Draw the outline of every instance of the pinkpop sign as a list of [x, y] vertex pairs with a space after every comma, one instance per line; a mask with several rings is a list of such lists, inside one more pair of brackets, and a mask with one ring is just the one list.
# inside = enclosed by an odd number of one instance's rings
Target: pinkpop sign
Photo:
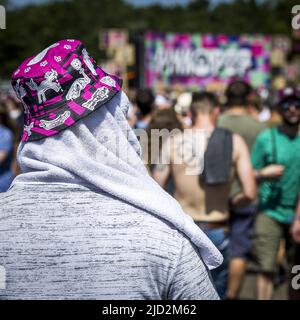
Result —
[[167, 85], [180, 84], [186, 87], [194, 88], [205, 87], [211, 84], [216, 83], [226, 84], [237, 78], [246, 80], [256, 87], [263, 87], [268, 85], [270, 78], [270, 67], [269, 60], [271, 44], [269, 36], [238, 36], [216, 35], [187, 34], [165, 33], [156, 33], [148, 32], [145, 36], [145, 73], [146, 85], [150, 87], [155, 87], [160, 81]]

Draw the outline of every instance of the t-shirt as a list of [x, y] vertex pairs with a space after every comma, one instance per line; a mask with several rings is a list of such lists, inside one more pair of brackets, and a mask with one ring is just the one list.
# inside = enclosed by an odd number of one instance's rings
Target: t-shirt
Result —
[[13, 159], [13, 135], [11, 131], [7, 128], [2, 125], [0, 125], [0, 151], [3, 151], [7, 153], [7, 157], [6, 158], [0, 165], [0, 192], [5, 192], [9, 187], [13, 179], [13, 174], [11, 168], [12, 163]]
[[[265, 123], [260, 122], [251, 116], [247, 114], [241, 114], [237, 115], [235, 114], [225, 113], [220, 116], [218, 123], [218, 127], [225, 128], [229, 130], [233, 133], [240, 135], [244, 140], [250, 153], [256, 138], [258, 134], [262, 132], [266, 127]], [[241, 187], [239, 181], [236, 176], [233, 182], [230, 194], [233, 196], [240, 192], [241, 192]]]
[[237, 115], [235, 114], [225, 113], [220, 116], [218, 122], [218, 126], [230, 130], [230, 131], [239, 135], [244, 139], [247, 146], [249, 150], [251, 150], [258, 134], [262, 132], [266, 127], [265, 123], [260, 122], [253, 117], [247, 114], [241, 114]]
[[285, 167], [284, 173], [279, 179], [271, 181], [265, 181], [260, 184], [259, 189], [259, 209], [264, 213], [282, 223], [292, 223], [300, 189], [300, 135], [298, 134], [295, 138], [291, 138], [279, 131], [278, 128], [272, 128], [264, 131], [258, 136], [254, 145], [251, 156], [254, 168], [259, 170], [268, 165], [273, 164], [279, 164]]
[[220, 116], [218, 122], [218, 126], [230, 130], [230, 131], [239, 135], [244, 139], [247, 145], [249, 150], [251, 150], [257, 136], [260, 133], [265, 129], [266, 129], [266, 125], [264, 123], [260, 122], [251, 116], [247, 114], [241, 114], [237, 115], [235, 114], [225, 113]]
[[136, 300], [145, 299], [149, 300], [168, 299], [219, 299], [206, 267], [198, 251], [185, 235], [167, 222], [147, 212], [98, 190], [93, 190], [83, 186], [68, 184], [54, 184], [30, 183], [28, 184], [16, 184], [7, 192], [0, 195], [0, 265], [6, 269], [6, 290], [0, 290], [0, 299], [75, 299]]

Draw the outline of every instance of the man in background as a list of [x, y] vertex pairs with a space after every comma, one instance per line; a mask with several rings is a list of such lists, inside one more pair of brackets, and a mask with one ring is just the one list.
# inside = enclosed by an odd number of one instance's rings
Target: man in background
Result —
[[[247, 259], [250, 253], [252, 245], [252, 241], [253, 225], [256, 208], [251, 202], [245, 202], [237, 205], [232, 201], [230, 201], [230, 233], [229, 256], [230, 260], [229, 265], [229, 279], [227, 295], [227, 299], [237, 299], [245, 276], [247, 265]], [[224, 114], [220, 116], [218, 123], [219, 127], [228, 129], [232, 132], [241, 136], [244, 140], [250, 153], [256, 137], [266, 126], [261, 123], [252, 116], [248, 114], [248, 100], [253, 91], [250, 85], [243, 81], [235, 81], [229, 85], [226, 91], [227, 105], [227, 109]], [[232, 200], [240, 192], [242, 184], [239, 177], [235, 177], [231, 188], [230, 197]], [[245, 172], [241, 174], [247, 174]]]
[[[279, 111], [283, 120], [283, 124], [266, 130], [260, 134], [257, 138], [251, 154], [253, 166], [256, 170], [256, 179], [260, 182], [259, 193], [259, 214], [257, 217], [255, 225], [255, 237], [254, 246], [255, 256], [259, 265], [259, 274], [257, 278], [257, 295], [259, 300], [268, 300], [272, 298], [274, 283], [274, 276], [276, 269], [276, 259], [281, 239], [285, 239], [287, 248], [291, 242], [290, 235], [290, 227], [294, 219], [298, 199], [300, 191], [300, 137], [299, 133], [300, 111], [300, 94], [292, 88], [286, 88], [281, 94], [281, 98], [279, 102]], [[296, 230], [293, 237], [297, 237]], [[297, 227], [297, 219], [294, 226]]]
[[[225, 298], [227, 283], [227, 258], [228, 236], [228, 224], [229, 216], [228, 199], [233, 175], [235, 171], [243, 185], [241, 191], [232, 202], [248, 201], [254, 199], [256, 191], [255, 183], [249, 154], [245, 143], [242, 138], [223, 129], [216, 129], [216, 123], [220, 110], [218, 102], [212, 93], [201, 93], [191, 106], [193, 128], [175, 135], [169, 143], [165, 143], [163, 152], [168, 153], [167, 157], [170, 161], [170, 165], [166, 164], [157, 165], [154, 169], [153, 177], [161, 186], [165, 187], [168, 178], [171, 173], [175, 184], [174, 195], [181, 205], [184, 211], [190, 215], [198, 226], [205, 231], [208, 236], [218, 248], [224, 256], [224, 264], [211, 273], [220, 297]], [[188, 162], [177, 163], [177, 156], [186, 157], [190, 155]], [[229, 159], [228, 166], [223, 167], [224, 158]], [[202, 174], [200, 167], [204, 156], [204, 170]], [[196, 132], [204, 134], [207, 139], [201, 139]], [[204, 145], [199, 148], [193, 147], [204, 142]]]

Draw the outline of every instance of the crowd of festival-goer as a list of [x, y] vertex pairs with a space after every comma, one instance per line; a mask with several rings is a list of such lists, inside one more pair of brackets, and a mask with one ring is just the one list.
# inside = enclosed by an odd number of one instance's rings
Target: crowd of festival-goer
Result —
[[[149, 138], [153, 129], [177, 129], [176, 134], [170, 137], [171, 143], [167, 145], [161, 142], [160, 149], [165, 151], [170, 159], [169, 163], [153, 163], [145, 161], [150, 175], [164, 188], [176, 198], [184, 210], [207, 235], [224, 256], [224, 262], [220, 267], [212, 271], [212, 277], [221, 299], [238, 299], [250, 261], [257, 269], [257, 299], [271, 299], [280, 270], [285, 270], [287, 278], [291, 273], [291, 267], [300, 263], [299, 257], [300, 237], [300, 148], [299, 126], [300, 118], [300, 90], [292, 86], [264, 95], [242, 80], [230, 83], [224, 92], [218, 94], [206, 91], [195, 92], [166, 90], [155, 94], [150, 88], [139, 89], [129, 93], [131, 104], [127, 117], [131, 128], [147, 130]], [[19, 171], [16, 159], [17, 148], [23, 127], [23, 116], [22, 105], [17, 99], [7, 94], [2, 93], [0, 99], [0, 192], [5, 192]], [[196, 143], [201, 143], [193, 133], [198, 129], [206, 133], [203, 151], [194, 155], [189, 163], [177, 163], [173, 157], [179, 152], [187, 155]], [[200, 165], [202, 158], [203, 166], [198, 174], [187, 174], [186, 168]], [[153, 160], [151, 153], [151, 138], [141, 157]], [[289, 287], [289, 299], [299, 299], [299, 292]]]
[[[148, 161], [149, 170], [154, 179], [177, 199], [183, 208], [206, 233], [222, 253], [225, 259], [223, 265], [211, 273], [221, 297], [228, 299], [238, 299], [242, 287], [249, 260], [257, 265], [257, 299], [272, 299], [274, 284], [279, 281], [283, 269], [290, 275], [290, 267], [299, 263], [299, 248], [293, 244], [300, 241], [299, 214], [300, 170], [300, 142], [299, 131], [300, 109], [300, 93], [297, 87], [289, 87], [263, 95], [244, 81], [235, 81], [229, 85], [223, 94], [216, 94], [209, 92], [182, 92], [177, 95], [173, 93], [154, 95], [150, 89], [139, 89], [133, 102], [130, 122], [135, 117], [134, 127], [147, 129], [151, 138], [151, 129], [201, 129], [208, 133], [208, 140], [205, 153], [196, 155], [196, 165], [204, 155], [204, 169], [200, 175], [187, 175], [185, 169], [189, 164], [177, 164], [172, 157], [172, 148], [176, 150], [182, 144], [187, 134], [175, 134], [169, 152], [170, 164], [154, 164]], [[190, 144], [202, 142], [195, 136], [184, 142], [183, 152], [189, 153]], [[296, 298], [296, 291], [290, 287], [289, 298]], [[151, 153], [150, 140], [146, 153]]]

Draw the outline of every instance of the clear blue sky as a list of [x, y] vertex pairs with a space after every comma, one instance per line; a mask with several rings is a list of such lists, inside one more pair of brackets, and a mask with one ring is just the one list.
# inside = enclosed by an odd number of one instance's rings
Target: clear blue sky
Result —
[[[181, 4], [183, 5], [189, 2], [189, 0], [125, 0], [128, 2], [137, 5], [147, 5], [155, 3], [159, 3], [164, 5], [168, 5]], [[20, 6], [25, 5], [31, 3], [42, 3], [48, 1], [46, 0], [11, 0], [11, 3], [15, 5]], [[214, 4], [221, 2], [227, 2], [231, 0], [211, 0], [211, 3]]]

